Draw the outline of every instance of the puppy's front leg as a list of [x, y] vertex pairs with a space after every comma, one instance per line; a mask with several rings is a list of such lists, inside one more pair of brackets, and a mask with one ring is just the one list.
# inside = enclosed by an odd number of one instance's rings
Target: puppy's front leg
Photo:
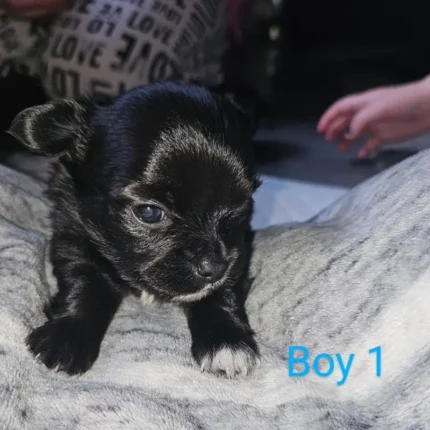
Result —
[[226, 289], [222, 291], [216, 291], [210, 296], [198, 302], [187, 304], [185, 310], [192, 337], [192, 354], [202, 370], [225, 375], [230, 378], [240, 374], [245, 375], [259, 364], [259, 351], [251, 329], [249, 325], [243, 302], [235, 291], [231, 289]]
[[123, 298], [123, 294], [118, 288], [110, 275], [102, 271], [96, 260], [96, 254], [83, 245], [72, 241], [63, 242], [56, 240], [54, 244], [53, 252], [54, 272], [57, 278], [59, 290], [47, 311], [51, 319], [43, 325], [33, 330], [27, 338], [29, 349], [49, 368], [54, 368], [72, 374], [80, 374], [86, 372], [98, 357], [100, 346], [106, 331]]

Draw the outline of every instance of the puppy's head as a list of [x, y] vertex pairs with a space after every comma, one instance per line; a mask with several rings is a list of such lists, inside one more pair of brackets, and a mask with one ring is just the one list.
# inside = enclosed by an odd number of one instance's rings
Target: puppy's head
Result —
[[67, 186], [70, 191], [64, 192], [56, 210], [70, 211], [68, 223], [79, 222], [102, 253], [134, 288], [143, 288], [164, 300], [181, 301], [197, 300], [219, 287], [231, 285], [242, 275], [247, 263], [249, 245], [245, 241], [252, 213], [252, 195], [258, 184], [252, 168], [251, 127], [244, 112], [230, 101], [198, 86], [165, 83], [150, 85], [132, 90], [104, 107], [68, 100], [56, 101], [24, 111], [15, 119], [9, 132], [34, 153], [52, 156], [60, 155], [61, 188]]

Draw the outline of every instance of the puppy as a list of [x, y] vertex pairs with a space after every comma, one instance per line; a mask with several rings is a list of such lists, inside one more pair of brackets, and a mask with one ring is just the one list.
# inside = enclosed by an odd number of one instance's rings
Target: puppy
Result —
[[53, 202], [52, 262], [59, 290], [47, 308], [48, 322], [32, 331], [26, 340], [29, 348], [47, 367], [75, 374], [85, 373], [97, 359], [102, 340], [124, 297], [136, 291], [154, 296], [161, 301], [177, 303], [184, 311], [192, 337], [192, 354], [202, 370], [232, 376], [246, 374], [259, 363], [259, 352], [244, 308], [250, 252], [250, 220], [253, 208], [252, 195], [259, 184], [252, 167], [251, 128], [247, 115], [229, 100], [198, 86], [172, 83], [158, 83], [134, 89], [102, 107], [87, 101], [58, 100], [24, 110], [15, 118], [9, 132], [34, 154], [59, 157], [48, 188]]

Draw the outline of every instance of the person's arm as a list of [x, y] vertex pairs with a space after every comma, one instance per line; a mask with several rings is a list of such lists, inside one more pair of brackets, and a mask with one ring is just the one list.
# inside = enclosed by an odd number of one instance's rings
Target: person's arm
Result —
[[364, 158], [381, 145], [402, 142], [430, 131], [430, 75], [421, 80], [403, 85], [379, 88], [345, 97], [337, 101], [325, 111], [318, 124], [318, 131], [324, 134], [327, 140], [341, 140], [340, 149], [348, 149], [352, 142], [358, 138], [365, 137], [366, 142], [359, 151], [358, 156]]

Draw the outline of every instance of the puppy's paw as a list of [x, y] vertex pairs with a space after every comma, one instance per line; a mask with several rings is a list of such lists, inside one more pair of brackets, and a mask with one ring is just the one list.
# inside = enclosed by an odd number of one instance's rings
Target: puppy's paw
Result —
[[100, 341], [90, 334], [88, 328], [78, 321], [72, 318], [65, 317], [50, 321], [32, 331], [26, 340], [26, 342], [31, 352], [49, 368], [65, 372], [72, 375], [85, 373], [93, 364], [98, 357], [100, 345]]
[[229, 378], [248, 375], [254, 369], [260, 365], [260, 359], [258, 349], [254, 339], [250, 338], [251, 339], [243, 340], [233, 343], [231, 342], [221, 343], [217, 345], [209, 345], [201, 346], [193, 345], [193, 354], [202, 371], [205, 371], [225, 376]]

